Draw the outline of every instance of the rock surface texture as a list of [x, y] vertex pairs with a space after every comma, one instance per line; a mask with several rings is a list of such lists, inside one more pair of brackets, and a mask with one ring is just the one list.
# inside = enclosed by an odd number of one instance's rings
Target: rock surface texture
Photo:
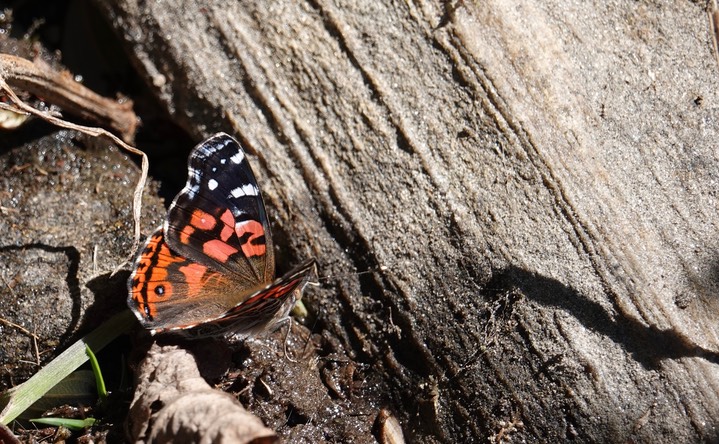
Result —
[[[327, 330], [383, 391], [387, 405], [396, 415], [409, 442], [486, 442], [487, 438], [555, 442], [573, 438], [580, 442], [693, 442], [718, 440], [719, 394], [717, 267], [719, 173], [717, 96], [719, 73], [705, 3], [581, 2], [290, 2], [181, 1], [145, 2], [114, 0], [95, 3], [121, 38], [137, 68], [175, 120], [198, 140], [219, 130], [238, 136], [250, 154], [273, 219], [280, 269], [311, 255], [320, 262], [320, 286], [307, 292], [308, 308], [318, 321], [314, 331]], [[62, 258], [62, 254], [39, 249], [35, 254]]]

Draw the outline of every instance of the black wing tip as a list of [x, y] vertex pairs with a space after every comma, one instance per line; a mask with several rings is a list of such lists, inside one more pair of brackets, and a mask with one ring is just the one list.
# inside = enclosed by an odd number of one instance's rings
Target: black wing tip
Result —
[[223, 132], [218, 132], [198, 144], [198, 146], [207, 145], [226, 146], [232, 144], [241, 147], [241, 145], [237, 139], [227, 133]]
[[[234, 151], [239, 152], [244, 156], [244, 150], [240, 142], [232, 136], [224, 132], [219, 132], [197, 144], [193, 149], [188, 159], [188, 163], [192, 169], [193, 160], [198, 159], [202, 164], [216, 152], [229, 148]], [[194, 168], [201, 168], [201, 164], [197, 164]]]

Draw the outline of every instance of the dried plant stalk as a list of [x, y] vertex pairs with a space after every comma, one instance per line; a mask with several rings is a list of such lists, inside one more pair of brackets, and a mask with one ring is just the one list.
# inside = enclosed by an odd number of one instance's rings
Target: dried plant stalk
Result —
[[127, 143], [132, 143], [137, 129], [138, 120], [132, 108], [133, 104], [129, 99], [120, 102], [103, 97], [95, 93], [74, 80], [69, 72], [56, 72], [44, 66], [16, 56], [4, 54], [0, 54], [0, 71], [6, 83], [10, 86], [22, 89], [38, 96], [72, 114], [92, 122], [103, 127], [109, 128], [121, 136]]

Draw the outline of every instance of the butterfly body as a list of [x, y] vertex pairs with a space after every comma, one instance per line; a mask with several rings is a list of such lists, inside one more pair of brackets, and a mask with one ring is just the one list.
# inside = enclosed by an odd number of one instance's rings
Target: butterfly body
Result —
[[273, 281], [275, 265], [270, 227], [258, 185], [243, 150], [237, 141], [225, 133], [219, 133], [194, 148], [189, 159], [187, 184], [170, 205], [165, 223], [150, 236], [138, 255], [128, 282], [128, 304], [144, 327], [155, 333], [176, 330], [190, 331], [193, 336], [232, 334], [239, 337], [256, 334], [284, 318], [301, 295], [301, 291], [314, 266], [314, 259], [307, 260], [281, 278]]

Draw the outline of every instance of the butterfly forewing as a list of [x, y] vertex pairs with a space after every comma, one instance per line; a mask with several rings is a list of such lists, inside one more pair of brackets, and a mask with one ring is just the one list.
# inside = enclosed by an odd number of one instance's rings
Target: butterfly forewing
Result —
[[176, 253], [193, 261], [229, 274], [237, 275], [251, 284], [263, 284], [273, 279], [275, 267], [270, 229], [260, 191], [248, 161], [240, 145], [231, 137], [225, 134], [217, 134], [194, 148], [190, 156], [188, 170], [188, 179], [185, 187], [174, 200], [169, 210], [165, 228], [166, 242]]

